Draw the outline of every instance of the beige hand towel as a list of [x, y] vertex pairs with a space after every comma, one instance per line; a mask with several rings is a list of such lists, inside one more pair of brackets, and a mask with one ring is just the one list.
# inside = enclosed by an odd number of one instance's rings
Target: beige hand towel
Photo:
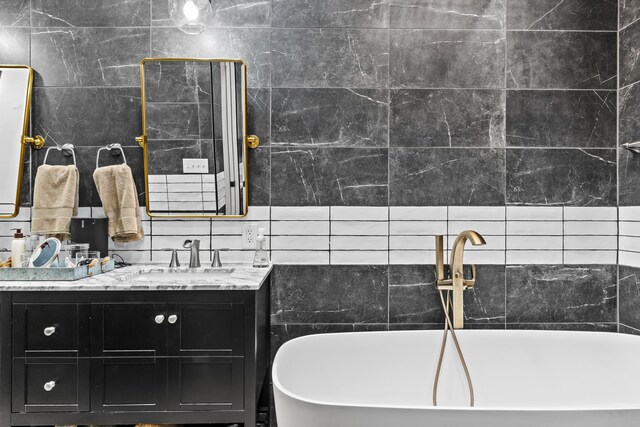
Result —
[[45, 165], [38, 166], [34, 187], [34, 197], [33, 216], [31, 230], [33, 234], [57, 238], [63, 241], [69, 239], [69, 229], [72, 216], [77, 215], [78, 201], [79, 172], [75, 165], [62, 166], [58, 165]]
[[129, 242], [141, 240], [145, 237], [141, 222], [137, 191], [130, 167], [124, 163], [119, 165], [107, 166], [98, 168], [94, 171], [93, 176], [105, 213], [109, 220], [109, 234], [115, 242]]

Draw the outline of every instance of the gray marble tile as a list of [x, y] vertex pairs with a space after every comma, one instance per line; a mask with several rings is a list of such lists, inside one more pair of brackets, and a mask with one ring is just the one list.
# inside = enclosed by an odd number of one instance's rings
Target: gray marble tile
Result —
[[507, 29], [544, 30], [597, 30], [616, 31], [618, 11], [616, 2], [609, 0], [581, 0], [577, 1], [543, 0], [509, 0], [507, 8], [508, 23], [507, 21]]
[[243, 59], [247, 63], [248, 87], [268, 87], [270, 80], [271, 57], [270, 46], [270, 33], [269, 29], [254, 28], [250, 29], [242, 28], [209, 28], [200, 35], [187, 35], [175, 28], [151, 28], [152, 48], [151, 57], [174, 57]]
[[330, 87], [375, 88], [388, 87], [388, 39], [386, 30], [341, 29], [332, 28], [328, 29], [272, 29], [272, 87]]
[[273, 274], [271, 289], [271, 319], [273, 325], [293, 323], [387, 323], [388, 266], [304, 266], [278, 265]]
[[640, 111], [637, 106], [640, 105], [640, 83], [634, 85], [625, 87], [619, 90], [619, 144], [634, 142], [640, 140]]
[[552, 330], [575, 331], [611, 332], [617, 332], [617, 323], [613, 322], [606, 323], [600, 322], [587, 323], [582, 322], [578, 323], [510, 323], [506, 325], [506, 329], [521, 330]]
[[[271, 20], [271, 0], [217, 0], [214, 4], [214, 13], [208, 25], [216, 27], [269, 27]], [[151, 0], [152, 4], [152, 26], [174, 26], [170, 19], [168, 0]]]
[[499, 31], [488, 31], [410, 30], [390, 30], [390, 87], [435, 88], [502, 88], [504, 84], [504, 33]]
[[11, 64], [30, 65], [30, 30], [27, 28], [22, 28], [0, 27], [0, 63], [7, 64]]
[[274, 145], [307, 145], [333, 147], [388, 147], [388, 91], [380, 89], [272, 89], [272, 136]]
[[26, 26], [30, 25], [30, 0], [3, 0], [0, 10], [0, 27]]
[[32, 117], [33, 133], [42, 135], [51, 143], [71, 143], [77, 146], [103, 146], [110, 143], [119, 143], [125, 145], [134, 144], [134, 138], [142, 133], [141, 120], [141, 106], [140, 89], [136, 88], [34, 88]]
[[533, 147], [591, 147], [614, 148], [616, 144], [616, 91], [532, 91], [520, 90], [518, 91], [507, 91], [507, 102], [506, 137], [508, 146]]
[[640, 182], [640, 156], [625, 149], [619, 149], [618, 154], [619, 194], [618, 205], [620, 206], [640, 206], [640, 193], [638, 190], [637, 183]]
[[333, 206], [387, 206], [388, 196], [388, 177], [387, 173], [388, 149], [374, 148], [280, 148], [272, 147], [271, 152], [271, 197], [273, 206], [306, 206], [310, 205]]
[[272, 26], [283, 28], [301, 28], [334, 27], [357, 28], [388, 28], [388, 13], [389, 7], [386, 0], [326, 0], [322, 1], [312, 0], [272, 0], [273, 10]]
[[640, 21], [626, 28], [619, 33], [620, 46], [619, 50], [620, 88], [640, 81]]
[[33, 27], [121, 27], [146, 26], [150, 24], [150, 0], [57, 0], [53, 1], [47, 0], [31, 0]]
[[20, 207], [27, 207], [31, 206], [32, 202], [31, 197], [31, 191], [32, 187], [31, 183], [32, 171], [32, 151], [36, 151], [27, 146], [25, 153], [25, 156], [23, 169], [22, 180], [20, 191]]
[[640, 329], [640, 270], [634, 267], [620, 266], [619, 277], [619, 322], [631, 328]]
[[249, 205], [256, 206], [269, 206], [271, 201], [270, 192], [271, 194], [271, 180], [270, 157], [270, 148], [268, 146], [255, 149], [249, 149], [248, 154], [249, 175], [248, 178]]
[[636, 335], [640, 335], [640, 330], [626, 326], [627, 325], [620, 324], [619, 327], [619, 332], [622, 333]]
[[529, 205], [603, 206], [616, 206], [616, 165], [615, 150], [603, 149], [507, 149], [507, 176], [506, 183], [508, 204]]
[[507, 32], [507, 87], [512, 88], [564, 88], [615, 89], [617, 68], [615, 56], [610, 53], [616, 51], [616, 33], [589, 32]]
[[263, 147], [270, 145], [271, 133], [271, 102], [269, 89], [251, 89], [247, 89], [247, 133], [250, 135], [257, 135], [260, 139], [260, 146]]
[[390, 135], [390, 146], [399, 147], [504, 147], [505, 119], [505, 98], [503, 90], [429, 90], [406, 89], [408, 90], [391, 90]]
[[32, 28], [31, 37], [32, 64], [37, 73], [36, 85], [41, 86], [132, 86], [140, 84], [139, 64], [141, 59], [149, 55], [150, 34], [148, 29], [134, 28]]
[[640, 19], [640, 0], [619, 0], [619, 15], [620, 13], [619, 21], [620, 29], [624, 28], [639, 19]]
[[180, 103], [147, 103], [145, 107], [146, 111], [146, 131], [147, 135], [150, 140], [172, 140], [195, 139], [200, 138], [200, 126], [198, 110], [198, 104]]
[[507, 324], [518, 323], [547, 323], [570, 322], [590, 323], [595, 322], [615, 322], [617, 301], [616, 266], [600, 266], [596, 265], [580, 266], [523, 265], [523, 266], [506, 266], [507, 302]]
[[501, 0], [476, 0], [472, 1], [462, 0], [390, 0], [390, 28], [448, 29], [505, 29], [505, 2]]
[[393, 206], [502, 206], [505, 202], [505, 159], [504, 149], [462, 148], [391, 148], [389, 155], [389, 204]]
[[[439, 294], [435, 286], [435, 268], [431, 265], [389, 265], [389, 323], [425, 324], [443, 324], [443, 311]], [[504, 323], [505, 319], [505, 266], [496, 266], [482, 265], [478, 267], [477, 283], [475, 287], [465, 292], [465, 322], [471, 324]]]

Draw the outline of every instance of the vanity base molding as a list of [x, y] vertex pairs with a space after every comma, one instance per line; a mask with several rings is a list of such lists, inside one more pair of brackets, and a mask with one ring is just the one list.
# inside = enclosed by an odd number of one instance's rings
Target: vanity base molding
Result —
[[0, 426], [33, 426], [59, 424], [121, 424], [154, 423], [163, 424], [238, 423], [247, 427], [258, 426], [259, 398], [268, 399], [269, 323], [268, 311], [269, 283], [267, 279], [258, 290], [200, 291], [92, 291], [0, 292]]

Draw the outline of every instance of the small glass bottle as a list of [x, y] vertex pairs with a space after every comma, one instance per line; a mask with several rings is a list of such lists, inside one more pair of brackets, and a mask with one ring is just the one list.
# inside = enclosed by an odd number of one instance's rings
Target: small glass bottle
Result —
[[268, 267], [270, 262], [269, 257], [268, 251], [266, 249], [266, 240], [264, 234], [266, 229], [263, 228], [259, 228], [256, 240], [256, 250], [254, 258], [253, 267], [255, 268]]

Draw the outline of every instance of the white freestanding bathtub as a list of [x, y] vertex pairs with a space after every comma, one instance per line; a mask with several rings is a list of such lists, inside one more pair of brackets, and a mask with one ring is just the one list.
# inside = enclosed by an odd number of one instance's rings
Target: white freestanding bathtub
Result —
[[278, 427], [520, 427], [596, 427], [640, 426], [640, 337], [613, 333], [548, 331], [462, 330], [458, 335], [472, 378], [475, 390], [475, 408], [468, 407], [468, 393], [463, 371], [451, 341], [447, 347], [439, 389], [438, 406], [432, 406], [432, 389], [442, 331], [369, 332], [313, 335], [292, 340], [282, 345], [275, 358], [273, 368], [273, 383]]

